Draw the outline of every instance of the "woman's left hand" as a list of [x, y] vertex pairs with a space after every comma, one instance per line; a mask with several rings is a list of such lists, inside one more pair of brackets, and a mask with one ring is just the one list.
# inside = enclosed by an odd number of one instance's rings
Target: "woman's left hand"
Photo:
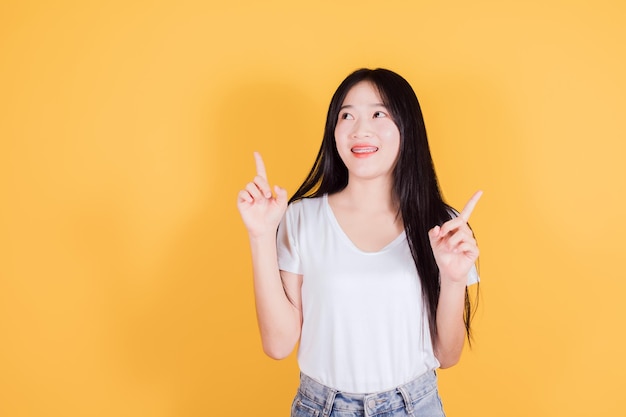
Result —
[[441, 279], [466, 284], [468, 275], [479, 254], [478, 248], [472, 232], [467, 223], [472, 212], [475, 206], [482, 195], [482, 191], [478, 191], [473, 195], [459, 215], [459, 216], [448, 221], [441, 226], [436, 226], [429, 231], [430, 242], [436, 262], [439, 268]]

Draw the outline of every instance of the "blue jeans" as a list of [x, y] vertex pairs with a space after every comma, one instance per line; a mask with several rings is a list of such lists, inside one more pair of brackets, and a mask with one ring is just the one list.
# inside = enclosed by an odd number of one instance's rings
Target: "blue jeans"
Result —
[[388, 391], [371, 394], [354, 394], [341, 392], [328, 387], [302, 374], [299, 388], [291, 408], [291, 417], [407, 417], [445, 417], [441, 401], [438, 393], [436, 372], [432, 371], [425, 374], [410, 382]]

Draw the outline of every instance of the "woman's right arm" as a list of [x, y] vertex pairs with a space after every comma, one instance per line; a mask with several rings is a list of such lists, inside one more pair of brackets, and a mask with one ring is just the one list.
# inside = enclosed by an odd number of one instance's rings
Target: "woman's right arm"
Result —
[[257, 173], [253, 181], [247, 184], [244, 190], [239, 191], [237, 205], [248, 232], [251, 249], [257, 317], [264, 351], [267, 355], [275, 359], [282, 359], [289, 355], [299, 340], [302, 322], [301, 294], [302, 276], [284, 271], [279, 271], [277, 257], [277, 243], [276, 238], [278, 226], [287, 208], [287, 191], [277, 186], [273, 187], [277, 195], [273, 196], [268, 182], [264, 164], [260, 154], [255, 153]]

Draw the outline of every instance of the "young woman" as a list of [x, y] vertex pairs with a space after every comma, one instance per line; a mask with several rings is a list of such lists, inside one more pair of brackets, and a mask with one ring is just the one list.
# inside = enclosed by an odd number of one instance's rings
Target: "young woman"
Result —
[[255, 152], [257, 175], [238, 195], [238, 208], [248, 231], [251, 247], [257, 314], [264, 351], [272, 358], [285, 358], [299, 343], [298, 360], [301, 372], [300, 387], [292, 406], [291, 416], [444, 416], [437, 389], [436, 369], [453, 366], [460, 358], [466, 336], [470, 338], [470, 305], [466, 287], [479, 281], [474, 265], [479, 252], [467, 221], [482, 192], [477, 192], [459, 214], [443, 201], [437, 182], [418, 99], [406, 79], [386, 69], [360, 69], [349, 75], [339, 86], [330, 103], [321, 149], [307, 178], [288, 203], [286, 191], [275, 185], [273, 194], [261, 156]]

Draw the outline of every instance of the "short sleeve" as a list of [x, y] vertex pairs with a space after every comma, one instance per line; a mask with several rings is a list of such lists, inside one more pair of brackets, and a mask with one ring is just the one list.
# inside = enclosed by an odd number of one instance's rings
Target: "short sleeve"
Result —
[[299, 211], [292, 203], [288, 208], [279, 225], [277, 235], [277, 253], [279, 269], [285, 271], [298, 274], [302, 274], [302, 266], [296, 238], [299, 234], [297, 228]]
[[468, 272], [467, 286], [469, 286], [478, 283], [480, 280], [477, 269], [475, 265], [473, 265], [469, 273]]

